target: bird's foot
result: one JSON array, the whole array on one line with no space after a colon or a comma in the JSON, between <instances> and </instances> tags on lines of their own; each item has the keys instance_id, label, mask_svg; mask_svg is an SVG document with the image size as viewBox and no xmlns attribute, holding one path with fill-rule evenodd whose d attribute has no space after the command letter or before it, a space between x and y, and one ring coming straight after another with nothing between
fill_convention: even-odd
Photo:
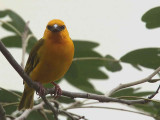
<instances>
[{"instance_id":1,"label":"bird's foot","mask_svg":"<svg viewBox=\"0 0 160 120\"><path fill-rule=\"evenodd\" d=\"M62 94L62 90L61 90L60 86L53 82L51 82L55 87L54 97L55 99L59 98ZM52 97L52 94L51 95Z\"/></svg>"},{"instance_id":2,"label":"bird's foot","mask_svg":"<svg viewBox=\"0 0 160 120\"><path fill-rule=\"evenodd\" d=\"M39 87L39 91L36 91L36 94L40 96L43 96L45 93L45 89L41 83L37 82L37 83Z\"/></svg>"}]
</instances>

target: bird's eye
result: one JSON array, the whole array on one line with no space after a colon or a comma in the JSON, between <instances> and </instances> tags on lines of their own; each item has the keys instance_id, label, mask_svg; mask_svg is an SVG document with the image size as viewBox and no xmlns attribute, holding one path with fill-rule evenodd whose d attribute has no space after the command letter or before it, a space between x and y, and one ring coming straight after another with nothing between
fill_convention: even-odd
<instances>
[{"instance_id":1,"label":"bird's eye","mask_svg":"<svg viewBox=\"0 0 160 120\"><path fill-rule=\"evenodd\" d=\"M49 25L47 27L49 30L53 27Z\"/></svg>"},{"instance_id":2,"label":"bird's eye","mask_svg":"<svg viewBox=\"0 0 160 120\"><path fill-rule=\"evenodd\" d=\"M65 25L63 25L61 26L60 27L61 30L65 29Z\"/></svg>"}]
</instances>

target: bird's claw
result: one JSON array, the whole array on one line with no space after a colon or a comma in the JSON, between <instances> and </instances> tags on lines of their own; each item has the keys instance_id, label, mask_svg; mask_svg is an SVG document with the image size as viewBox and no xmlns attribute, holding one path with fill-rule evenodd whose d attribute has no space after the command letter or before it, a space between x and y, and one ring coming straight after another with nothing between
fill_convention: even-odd
<instances>
[{"instance_id":1,"label":"bird's claw","mask_svg":"<svg viewBox=\"0 0 160 120\"><path fill-rule=\"evenodd\" d=\"M56 87L55 85L55 90L54 97L55 99L59 98L62 94L62 91L59 85L57 85Z\"/></svg>"},{"instance_id":2,"label":"bird's claw","mask_svg":"<svg viewBox=\"0 0 160 120\"><path fill-rule=\"evenodd\" d=\"M54 97L55 99L59 98L62 94L62 90L61 90L60 86L53 82L52 83L55 87ZM52 97L52 94L51 95Z\"/></svg>"},{"instance_id":3,"label":"bird's claw","mask_svg":"<svg viewBox=\"0 0 160 120\"><path fill-rule=\"evenodd\" d=\"M39 91L36 91L36 94L40 96L43 96L45 93L45 89L42 84L38 83L37 83L39 87Z\"/></svg>"}]
</instances>

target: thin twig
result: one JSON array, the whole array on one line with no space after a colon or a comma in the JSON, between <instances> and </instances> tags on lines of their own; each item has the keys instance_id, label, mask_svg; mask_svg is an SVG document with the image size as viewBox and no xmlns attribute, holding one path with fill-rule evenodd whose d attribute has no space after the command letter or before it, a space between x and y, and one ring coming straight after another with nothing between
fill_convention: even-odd
<instances>
[{"instance_id":1,"label":"thin twig","mask_svg":"<svg viewBox=\"0 0 160 120\"><path fill-rule=\"evenodd\" d=\"M124 109L118 108L109 107L95 106L82 106L78 107L70 108L71 109L84 108L94 108L107 109L116 110L128 112L139 114L151 117L155 117L151 115L146 113L134 111Z\"/></svg>"},{"instance_id":2,"label":"thin twig","mask_svg":"<svg viewBox=\"0 0 160 120\"><path fill-rule=\"evenodd\" d=\"M41 104L35 105L32 109L28 109L23 112L20 116L15 119L16 120L22 120L26 119L29 114L33 111L40 109L43 109L44 102L39 103Z\"/></svg>"},{"instance_id":3,"label":"thin twig","mask_svg":"<svg viewBox=\"0 0 160 120\"><path fill-rule=\"evenodd\" d=\"M0 120L6 120L5 111L2 105L0 103Z\"/></svg>"},{"instance_id":4,"label":"thin twig","mask_svg":"<svg viewBox=\"0 0 160 120\"><path fill-rule=\"evenodd\" d=\"M0 102L4 107L12 105L18 105L20 103L18 102L14 102L8 103Z\"/></svg>"},{"instance_id":5,"label":"thin twig","mask_svg":"<svg viewBox=\"0 0 160 120\"><path fill-rule=\"evenodd\" d=\"M160 81L160 79L152 79L147 82L152 83L154 83L158 81Z\"/></svg>"},{"instance_id":6,"label":"thin twig","mask_svg":"<svg viewBox=\"0 0 160 120\"><path fill-rule=\"evenodd\" d=\"M84 116L81 116L74 113L69 112L64 109L59 109L59 114L64 115L73 119L79 118L78 119L78 120L82 119L86 120ZM44 109L44 112L48 113L52 113L52 111L50 110ZM65 113L64 114L64 112L65 112Z\"/></svg>"},{"instance_id":7,"label":"thin twig","mask_svg":"<svg viewBox=\"0 0 160 120\"><path fill-rule=\"evenodd\" d=\"M43 109L38 109L40 110L37 110L42 116L45 120L48 120L47 116Z\"/></svg>"},{"instance_id":8,"label":"thin twig","mask_svg":"<svg viewBox=\"0 0 160 120\"><path fill-rule=\"evenodd\" d=\"M59 113L62 114L63 114L69 117L70 118L72 119L70 120L79 120L73 116L71 116L73 115L68 112L63 110L60 110Z\"/></svg>"},{"instance_id":9,"label":"thin twig","mask_svg":"<svg viewBox=\"0 0 160 120\"><path fill-rule=\"evenodd\" d=\"M120 99L109 97L103 96L105 95L100 95L89 93L82 93L74 92L70 92L63 90L62 91L62 95L65 96L72 98L84 98L88 99L97 100L100 102L115 102L129 105L136 104L144 104L147 102L144 100L130 100ZM49 88L51 89L46 89L48 90L44 93L47 94L53 94L54 92L54 88Z\"/></svg>"},{"instance_id":10,"label":"thin twig","mask_svg":"<svg viewBox=\"0 0 160 120\"><path fill-rule=\"evenodd\" d=\"M151 99L159 92L160 88L160 84L157 89L153 94L148 97L148 99Z\"/></svg>"},{"instance_id":11,"label":"thin twig","mask_svg":"<svg viewBox=\"0 0 160 120\"><path fill-rule=\"evenodd\" d=\"M7 22L0 20L1 23L5 24L9 27L14 31L16 32L14 33L16 33L20 36L21 36L21 32L17 30L14 26Z\"/></svg>"},{"instance_id":12,"label":"thin twig","mask_svg":"<svg viewBox=\"0 0 160 120\"><path fill-rule=\"evenodd\" d=\"M69 113L73 116L77 117L78 119L79 120L83 119L84 120L88 120L84 117L86 116L81 116L74 113L68 112Z\"/></svg>"},{"instance_id":13,"label":"thin twig","mask_svg":"<svg viewBox=\"0 0 160 120\"><path fill-rule=\"evenodd\" d=\"M24 70L25 57L26 49L28 41L27 40L29 30L28 23L29 25L29 21L27 22L26 23L24 29L24 31L21 36L22 42L22 56L21 65Z\"/></svg>"},{"instance_id":14,"label":"thin twig","mask_svg":"<svg viewBox=\"0 0 160 120\"><path fill-rule=\"evenodd\" d=\"M49 108L49 110L50 108L52 112L53 112L55 120L58 120L58 113L57 109L53 107L51 103L47 100L45 96L41 96L42 99Z\"/></svg>"},{"instance_id":15,"label":"thin twig","mask_svg":"<svg viewBox=\"0 0 160 120\"><path fill-rule=\"evenodd\" d=\"M115 62L119 62L119 60L109 59L111 58L99 57L84 57L80 58L73 58L73 63L74 61L78 61L91 60L97 60L108 61Z\"/></svg>"},{"instance_id":16,"label":"thin twig","mask_svg":"<svg viewBox=\"0 0 160 120\"><path fill-rule=\"evenodd\" d=\"M151 82L152 79L158 72L159 74L160 68L159 66L153 73L146 77L147 78L142 79L132 82L124 84L121 84L115 88L111 90L109 94L106 96L110 96L117 91L121 89L125 88L136 85L141 84L147 82Z\"/></svg>"},{"instance_id":17,"label":"thin twig","mask_svg":"<svg viewBox=\"0 0 160 120\"><path fill-rule=\"evenodd\" d=\"M130 98L139 99L140 101L140 99L144 100L145 103L152 102L160 103L160 101L151 99L154 97L151 97L145 98L134 96L122 96L118 97L115 98L119 99ZM152 96L152 95L151 94L151 96Z\"/></svg>"},{"instance_id":18,"label":"thin twig","mask_svg":"<svg viewBox=\"0 0 160 120\"><path fill-rule=\"evenodd\" d=\"M66 110L70 108L74 108L73 107L82 105L83 104L79 101L77 101L75 102L69 106L64 109L63 107L63 110Z\"/></svg>"}]
</instances>

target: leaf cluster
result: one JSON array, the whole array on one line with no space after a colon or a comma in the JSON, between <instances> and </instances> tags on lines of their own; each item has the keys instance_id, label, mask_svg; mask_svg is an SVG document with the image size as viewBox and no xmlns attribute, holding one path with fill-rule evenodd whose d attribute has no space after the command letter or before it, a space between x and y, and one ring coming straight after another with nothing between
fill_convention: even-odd
<instances>
[{"instance_id":1,"label":"leaf cluster","mask_svg":"<svg viewBox=\"0 0 160 120\"><path fill-rule=\"evenodd\" d=\"M159 56L160 52L160 48L143 48L131 51L127 53L118 59L115 58L111 55L105 54L107 55L103 56L98 52L94 49L100 45L96 42L84 40L73 40L75 47L75 54L73 62L69 70L65 76L64 75L65 80L73 86L83 91L93 93L100 94L104 94L94 88L90 80L108 80L109 76L108 76L107 72L120 72L123 68L122 63L126 63L132 66L138 70L141 70L142 66L151 69L155 69L160 66L160 60ZM6 47L22 48L22 36L26 23L19 15L11 10L4 10L0 12L0 18L3 18L7 16L11 19L8 21L4 21L0 20L2 28L7 31L12 33L12 35L1 38L2 42L4 43ZM12 114L16 111L17 107L17 103L19 102L19 97L22 93L15 91L8 91L1 88L0 91L0 103L2 103L8 115ZM150 29L156 28L160 27L160 6L152 9L145 13L142 17L142 21L146 22L146 27ZM143 105L133 105L137 109L142 110L152 115L156 120L160 119L159 116L159 109L160 103L151 102ZM153 93L152 91L139 92L138 89L128 88L117 92L112 95L112 97L130 96L143 97L147 96ZM31 37L28 42L27 48L26 49L28 53L29 53L33 45L36 43L37 39L36 37ZM41 119L41 115L39 111L34 111L28 116L27 120L33 120L35 116ZM73 103L76 101L66 98L61 97L58 102L65 103ZM54 117L47 113L48 120ZM33 34L31 30L29 29L28 35ZM104 67L106 71L99 69ZM45 87L51 87L48 83ZM126 98L129 99L131 98Z\"/></svg>"}]
</instances>

